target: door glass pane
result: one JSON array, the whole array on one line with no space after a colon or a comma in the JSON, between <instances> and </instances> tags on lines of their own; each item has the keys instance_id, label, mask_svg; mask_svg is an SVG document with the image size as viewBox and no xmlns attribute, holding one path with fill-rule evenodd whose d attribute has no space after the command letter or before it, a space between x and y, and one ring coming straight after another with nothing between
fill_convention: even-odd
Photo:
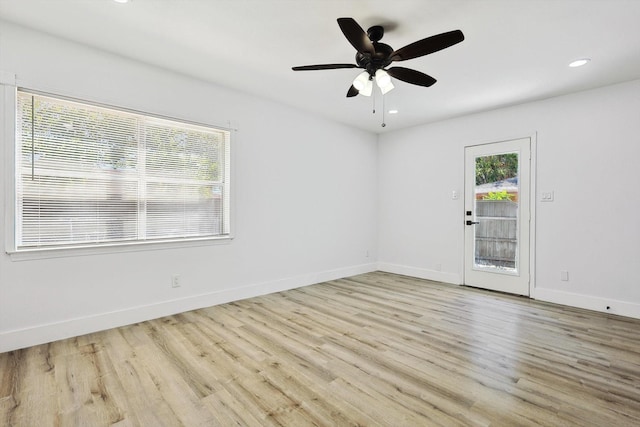
<instances>
[{"instance_id":1,"label":"door glass pane","mask_svg":"<svg viewBox=\"0 0 640 427\"><path fill-rule=\"evenodd\" d=\"M476 221L474 239L474 268L514 274L518 274L518 195L519 191L518 174L518 153L506 153L495 155L476 157L475 161L476 165L475 208L474 212Z\"/></svg>"}]
</instances>

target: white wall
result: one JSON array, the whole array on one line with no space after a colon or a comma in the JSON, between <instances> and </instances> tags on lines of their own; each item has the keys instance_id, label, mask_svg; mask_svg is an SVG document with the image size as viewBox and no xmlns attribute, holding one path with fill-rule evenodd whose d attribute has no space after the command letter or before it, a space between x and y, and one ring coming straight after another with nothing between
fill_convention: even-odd
<instances>
[{"instance_id":1,"label":"white wall","mask_svg":"<svg viewBox=\"0 0 640 427\"><path fill-rule=\"evenodd\" d=\"M389 133L379 137L379 265L381 269L459 284L463 282L463 200L451 200L451 191L464 189L464 146L537 135L537 192L554 191L555 202L536 202L535 288L532 296L539 299L603 311L610 305L610 312L640 318L640 192L638 188L638 163L640 159L640 80L580 93ZM569 282L560 281L560 270L569 271ZM443 271L436 271L436 264L441 264Z\"/></svg>"},{"instance_id":2,"label":"white wall","mask_svg":"<svg viewBox=\"0 0 640 427\"><path fill-rule=\"evenodd\" d=\"M194 121L239 128L233 136L235 210L234 239L231 243L183 248L20 261L12 260L3 250L0 254L0 352L241 298L374 270L377 247L377 148L375 135L320 119L274 103L175 74L1 22L0 31L0 72L16 75L18 86ZM6 189L5 160L1 158L0 200L4 202ZM171 274L181 274L182 288L172 289L170 285ZM0 210L0 224L6 220L4 208ZM13 142L4 137L2 147Z\"/></svg>"}]
</instances>

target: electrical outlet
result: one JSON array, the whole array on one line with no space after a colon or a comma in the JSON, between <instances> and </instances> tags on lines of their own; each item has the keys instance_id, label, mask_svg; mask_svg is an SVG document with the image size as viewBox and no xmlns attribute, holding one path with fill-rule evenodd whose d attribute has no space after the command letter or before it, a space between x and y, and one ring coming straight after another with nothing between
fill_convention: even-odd
<instances>
[{"instance_id":1,"label":"electrical outlet","mask_svg":"<svg viewBox=\"0 0 640 427\"><path fill-rule=\"evenodd\" d=\"M180 275L172 275L171 280L171 284L172 288L176 288L181 287L181 284Z\"/></svg>"},{"instance_id":2,"label":"electrical outlet","mask_svg":"<svg viewBox=\"0 0 640 427\"><path fill-rule=\"evenodd\" d=\"M561 281L569 281L569 275L568 271L561 271Z\"/></svg>"}]
</instances>

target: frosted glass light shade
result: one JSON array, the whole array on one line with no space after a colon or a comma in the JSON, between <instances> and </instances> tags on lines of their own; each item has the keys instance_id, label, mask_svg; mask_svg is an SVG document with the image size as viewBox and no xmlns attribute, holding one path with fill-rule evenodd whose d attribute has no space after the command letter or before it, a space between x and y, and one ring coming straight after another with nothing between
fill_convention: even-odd
<instances>
[{"instance_id":1,"label":"frosted glass light shade","mask_svg":"<svg viewBox=\"0 0 640 427\"><path fill-rule=\"evenodd\" d=\"M359 91L359 94L366 96L371 96L372 90L373 85L371 80L370 80L368 72L365 71L359 74L353 82L353 86Z\"/></svg>"},{"instance_id":2,"label":"frosted glass light shade","mask_svg":"<svg viewBox=\"0 0 640 427\"><path fill-rule=\"evenodd\" d=\"M380 89L383 95L385 94L394 88L394 86L391 80L391 76L383 69L376 70L375 76L376 82Z\"/></svg>"}]
</instances>

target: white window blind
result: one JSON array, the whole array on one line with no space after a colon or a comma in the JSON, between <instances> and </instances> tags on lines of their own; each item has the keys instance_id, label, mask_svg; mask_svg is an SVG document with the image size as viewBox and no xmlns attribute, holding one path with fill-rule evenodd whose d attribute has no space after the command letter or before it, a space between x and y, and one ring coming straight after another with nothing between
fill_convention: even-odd
<instances>
[{"instance_id":1,"label":"white window blind","mask_svg":"<svg viewBox=\"0 0 640 427\"><path fill-rule=\"evenodd\" d=\"M229 235L229 131L175 121L19 91L17 112L16 187L16 249L97 245L133 242L194 239L223 237Z\"/></svg>"}]
</instances>

